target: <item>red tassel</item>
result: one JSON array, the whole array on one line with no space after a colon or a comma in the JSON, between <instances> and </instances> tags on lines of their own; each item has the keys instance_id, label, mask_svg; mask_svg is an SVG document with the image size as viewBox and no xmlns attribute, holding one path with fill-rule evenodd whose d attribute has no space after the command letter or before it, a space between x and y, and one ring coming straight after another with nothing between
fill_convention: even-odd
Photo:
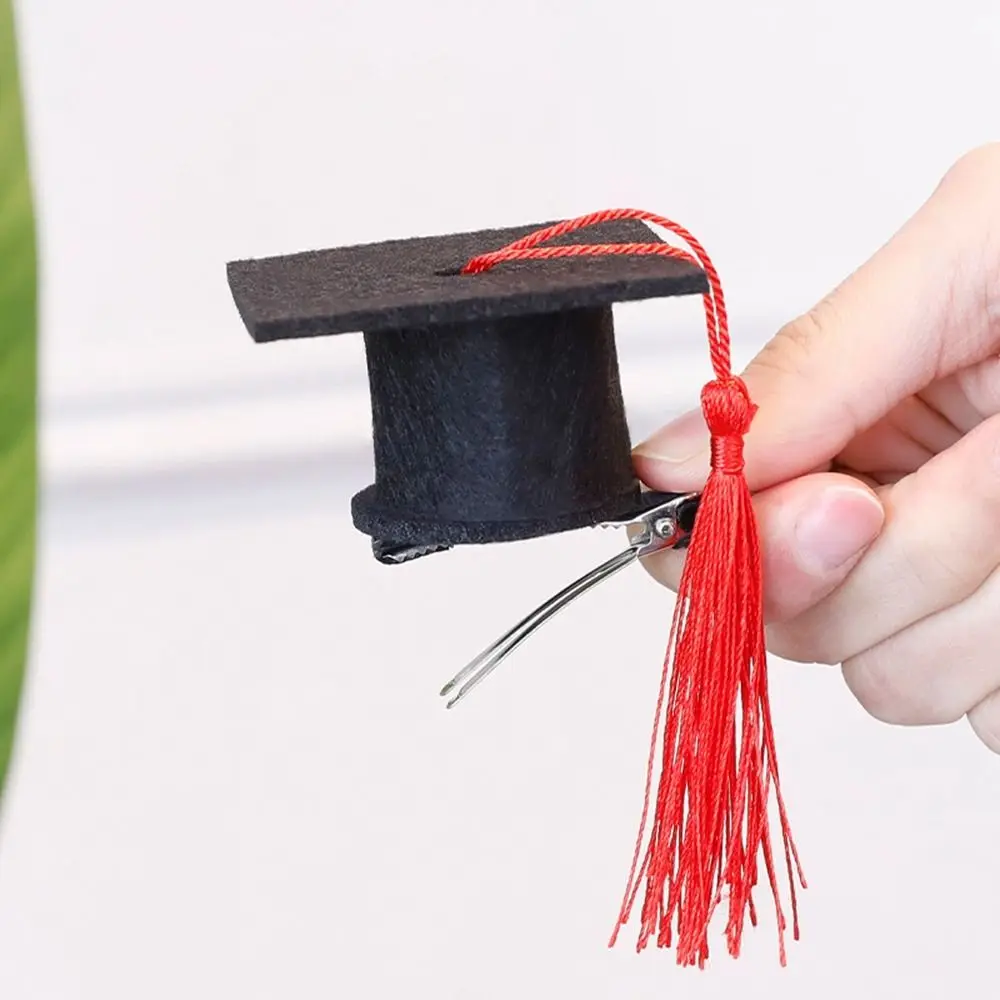
<instances>
[{"instance_id":1,"label":"red tassel","mask_svg":"<svg viewBox=\"0 0 1000 1000\"><path fill-rule=\"evenodd\" d=\"M770 711L764 628L762 568L758 532L750 493L743 471L743 440L756 410L742 380L732 375L727 315L720 280L706 252L684 228L651 212L616 210L590 214L534 233L503 249L469 261L465 273L478 273L506 260L627 253L671 256L695 261L704 269L711 290L704 297L714 379L702 391L702 406L711 437L711 471L703 492L682 576L658 698L648 764L643 810L628 885L610 945L628 920L644 884L638 951L653 938L659 947L675 946L678 964L704 966L709 956L708 931L718 905L728 898L726 937L729 954L738 957L746 918L757 924L752 893L763 861L777 914L780 962L785 965L785 920L770 833L769 802L774 791L791 899L793 937L799 937L795 876L806 887L782 798ZM629 218L658 224L683 239L693 250L693 255L666 244L613 244L540 247L549 238L601 222ZM660 740L660 776L654 801L652 791Z\"/></svg>"},{"instance_id":2,"label":"red tassel","mask_svg":"<svg viewBox=\"0 0 1000 1000\"><path fill-rule=\"evenodd\" d=\"M728 896L727 946L731 955L738 956L746 916L756 925L752 893L758 878L758 861L762 858L777 911L780 961L785 965L784 920L769 830L768 801L774 788L790 887L794 938L799 934L793 867L805 887L781 792L770 713L762 606L762 576L758 534L749 490L743 474L742 440L755 411L742 380L729 376L708 383L702 394L703 411L712 437L712 470L704 490L678 593L671 639L658 701L642 822L625 899L611 944L627 921L641 884L645 882L638 950L655 935L657 945L670 948L675 931L678 964L704 966L709 956L708 931L716 906ZM638 864L649 813L653 769L660 726L665 714L660 777L646 853ZM663 713L668 675L669 693Z\"/></svg>"}]
</instances>

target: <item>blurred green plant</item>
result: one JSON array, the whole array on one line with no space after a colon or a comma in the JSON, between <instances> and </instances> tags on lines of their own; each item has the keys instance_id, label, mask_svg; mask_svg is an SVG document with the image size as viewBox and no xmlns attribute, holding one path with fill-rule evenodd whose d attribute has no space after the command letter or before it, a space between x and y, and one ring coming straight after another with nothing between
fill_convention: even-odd
<instances>
[{"instance_id":1,"label":"blurred green plant","mask_svg":"<svg viewBox=\"0 0 1000 1000\"><path fill-rule=\"evenodd\" d=\"M35 560L37 477L36 417L37 381L37 280L36 241L18 67L12 0L0 0L0 804L10 765L27 656Z\"/></svg>"}]
</instances>

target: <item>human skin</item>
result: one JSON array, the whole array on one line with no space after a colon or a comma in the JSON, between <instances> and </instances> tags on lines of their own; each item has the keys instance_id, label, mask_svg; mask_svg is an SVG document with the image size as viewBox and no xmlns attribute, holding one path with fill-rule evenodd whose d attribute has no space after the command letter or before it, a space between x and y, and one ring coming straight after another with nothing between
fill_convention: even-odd
<instances>
[{"instance_id":1,"label":"human skin","mask_svg":"<svg viewBox=\"0 0 1000 1000\"><path fill-rule=\"evenodd\" d=\"M792 661L841 665L847 685L866 710L880 720L897 725L942 725L966 717L985 746L1000 754L1000 147L999 143L973 150L951 168L928 200L889 242L812 310L783 327L742 374L759 410L745 441L746 473L755 501L763 551L768 647L776 654ZM651 489L684 491L701 488L709 471L708 436L700 411L693 411L656 432L634 450L635 471ZM654 578L676 590L684 555L670 552L644 560Z\"/></svg>"}]
</instances>

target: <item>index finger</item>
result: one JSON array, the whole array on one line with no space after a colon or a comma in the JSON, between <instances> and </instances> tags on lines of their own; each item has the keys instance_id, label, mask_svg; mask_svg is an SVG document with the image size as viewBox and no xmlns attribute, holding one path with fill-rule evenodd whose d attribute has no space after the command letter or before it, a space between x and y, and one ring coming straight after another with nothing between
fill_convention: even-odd
<instances>
[{"instance_id":1,"label":"index finger","mask_svg":"<svg viewBox=\"0 0 1000 1000\"><path fill-rule=\"evenodd\" d=\"M898 403L937 380L986 357L1000 342L1000 143L973 151L951 169L930 198L891 240L811 311L788 324L765 346L743 374L752 398L760 407L745 441L746 473L752 489L757 490L827 466L852 438L890 412ZM708 437L702 426L702 448L676 448L676 429L669 425L635 448L636 469L648 486L668 490L700 489L708 473Z\"/></svg>"}]
</instances>

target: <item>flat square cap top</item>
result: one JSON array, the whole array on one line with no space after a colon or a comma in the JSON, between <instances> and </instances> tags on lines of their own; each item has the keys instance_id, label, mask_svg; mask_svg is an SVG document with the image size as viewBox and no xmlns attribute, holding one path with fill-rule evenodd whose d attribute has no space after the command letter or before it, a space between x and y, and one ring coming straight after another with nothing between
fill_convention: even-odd
<instances>
[{"instance_id":1,"label":"flat square cap top","mask_svg":"<svg viewBox=\"0 0 1000 1000\"><path fill-rule=\"evenodd\" d=\"M609 305L616 302L704 293L708 287L704 273L695 265L667 257L618 255L507 262L481 274L465 275L458 273L472 257L498 249L550 223L515 228L392 241L230 263L227 268L230 287L239 313L255 342L335 334L421 328L441 324L464 323ZM598 224L550 241L546 245L593 243L640 243L663 242L650 228L636 220Z\"/></svg>"}]
</instances>

